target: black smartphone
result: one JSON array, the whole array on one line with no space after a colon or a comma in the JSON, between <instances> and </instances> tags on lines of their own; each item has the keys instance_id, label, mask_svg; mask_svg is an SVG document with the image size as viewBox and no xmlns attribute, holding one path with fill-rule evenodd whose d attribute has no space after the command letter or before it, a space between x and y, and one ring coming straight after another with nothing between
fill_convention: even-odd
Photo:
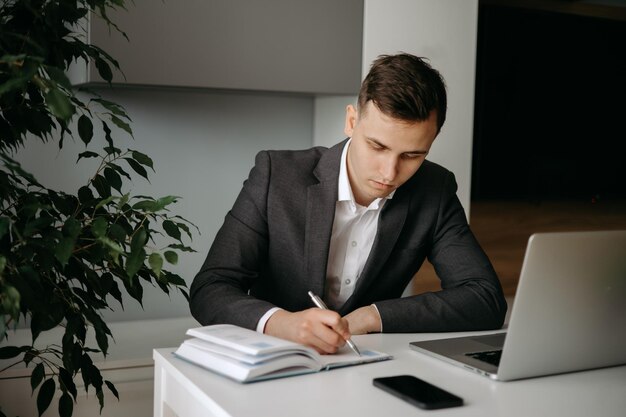
<instances>
[{"instance_id":1,"label":"black smartphone","mask_svg":"<svg viewBox=\"0 0 626 417\"><path fill-rule=\"evenodd\" d=\"M418 407L424 409L437 409L460 406L463 405L463 399L453 394L420 379L410 375L400 375L396 376L376 378L373 381L373 385Z\"/></svg>"}]
</instances>

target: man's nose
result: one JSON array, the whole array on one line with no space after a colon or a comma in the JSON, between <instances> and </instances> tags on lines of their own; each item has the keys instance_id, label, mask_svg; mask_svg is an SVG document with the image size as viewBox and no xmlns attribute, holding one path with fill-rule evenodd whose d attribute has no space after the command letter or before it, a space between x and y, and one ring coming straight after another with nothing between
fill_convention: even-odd
<instances>
[{"instance_id":1,"label":"man's nose","mask_svg":"<svg viewBox=\"0 0 626 417\"><path fill-rule=\"evenodd\" d=\"M383 176L383 180L390 182L394 180L397 174L398 170L398 158L394 156L389 156L383 160L381 168L381 175Z\"/></svg>"}]
</instances>

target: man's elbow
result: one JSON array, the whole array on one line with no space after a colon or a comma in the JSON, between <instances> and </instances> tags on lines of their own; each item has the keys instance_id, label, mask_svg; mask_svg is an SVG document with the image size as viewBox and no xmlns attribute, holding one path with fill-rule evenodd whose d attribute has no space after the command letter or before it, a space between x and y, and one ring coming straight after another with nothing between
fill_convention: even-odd
<instances>
[{"instance_id":1,"label":"man's elbow","mask_svg":"<svg viewBox=\"0 0 626 417\"><path fill-rule=\"evenodd\" d=\"M488 301L484 316L481 321L484 326L481 330L493 330L502 328L505 322L508 306L506 300L501 292Z\"/></svg>"}]
</instances>

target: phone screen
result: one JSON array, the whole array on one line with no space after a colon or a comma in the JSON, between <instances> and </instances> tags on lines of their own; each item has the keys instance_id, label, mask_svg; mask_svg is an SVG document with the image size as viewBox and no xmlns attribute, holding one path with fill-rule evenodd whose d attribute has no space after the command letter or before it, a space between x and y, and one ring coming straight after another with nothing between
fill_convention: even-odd
<instances>
[{"instance_id":1,"label":"phone screen","mask_svg":"<svg viewBox=\"0 0 626 417\"><path fill-rule=\"evenodd\" d=\"M391 376L390 377L376 378L373 381L374 386L382 389L412 404L424 409L436 409L460 406L463 404L463 399L431 384L427 382L410 375Z\"/></svg>"}]
</instances>

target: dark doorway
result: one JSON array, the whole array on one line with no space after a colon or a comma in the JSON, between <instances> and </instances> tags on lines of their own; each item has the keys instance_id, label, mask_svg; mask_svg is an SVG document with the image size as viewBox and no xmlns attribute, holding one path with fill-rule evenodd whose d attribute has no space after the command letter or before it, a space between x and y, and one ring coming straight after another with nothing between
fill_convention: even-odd
<instances>
[{"instance_id":1,"label":"dark doorway","mask_svg":"<svg viewBox=\"0 0 626 417\"><path fill-rule=\"evenodd\" d=\"M626 21L491 5L480 5L479 18L472 193L472 200L517 199L538 203L553 200L596 201L626 198Z\"/></svg>"}]
</instances>

